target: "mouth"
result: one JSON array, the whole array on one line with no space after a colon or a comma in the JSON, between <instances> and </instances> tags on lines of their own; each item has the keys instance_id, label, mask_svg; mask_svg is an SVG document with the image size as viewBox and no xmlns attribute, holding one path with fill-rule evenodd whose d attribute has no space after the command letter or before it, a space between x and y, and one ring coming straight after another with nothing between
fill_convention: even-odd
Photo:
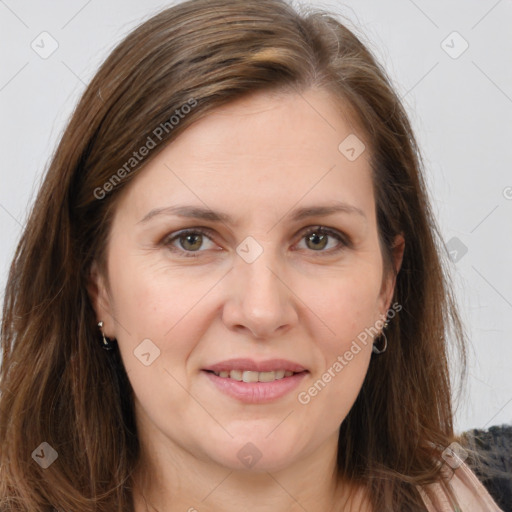
<instances>
[{"instance_id":1,"label":"mouth","mask_svg":"<svg viewBox=\"0 0 512 512\"><path fill-rule=\"evenodd\" d=\"M281 370L258 372L259 371L243 370L218 371L206 370L206 371L215 375L220 378L231 379L236 381L249 383L262 382L271 382L287 378L299 373L305 373L307 370L295 372L289 370L279 369Z\"/></svg>"},{"instance_id":2,"label":"mouth","mask_svg":"<svg viewBox=\"0 0 512 512\"><path fill-rule=\"evenodd\" d=\"M250 359L234 359L214 364L203 369L201 373L208 377L208 381L221 393L242 402L255 404L275 401L291 393L310 372L300 364L283 359L276 359L257 362Z\"/></svg>"}]
</instances>

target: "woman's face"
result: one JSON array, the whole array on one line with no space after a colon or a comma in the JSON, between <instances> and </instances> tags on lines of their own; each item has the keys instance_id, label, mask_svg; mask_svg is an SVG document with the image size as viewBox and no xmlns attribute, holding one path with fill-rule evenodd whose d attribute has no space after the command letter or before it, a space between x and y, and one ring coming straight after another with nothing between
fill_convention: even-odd
<instances>
[{"instance_id":1,"label":"woman's face","mask_svg":"<svg viewBox=\"0 0 512 512\"><path fill-rule=\"evenodd\" d=\"M104 278L93 272L96 288L90 288L99 320L104 320L104 334L116 339L135 395L136 414L141 438L158 450L183 450L195 458L235 469L278 470L304 458L328 443L332 452L340 426L355 401L370 364L372 337L361 343L365 329L380 327L391 301L394 282L391 276L384 278L382 256L379 245L368 151L361 146L363 135L342 119L327 93L311 89L302 95L260 93L224 106L194 124L161 152L124 191L115 213L107 254L110 295L106 291ZM314 208L340 208L316 213ZM193 217L201 209L203 216Z\"/></svg>"}]
</instances>

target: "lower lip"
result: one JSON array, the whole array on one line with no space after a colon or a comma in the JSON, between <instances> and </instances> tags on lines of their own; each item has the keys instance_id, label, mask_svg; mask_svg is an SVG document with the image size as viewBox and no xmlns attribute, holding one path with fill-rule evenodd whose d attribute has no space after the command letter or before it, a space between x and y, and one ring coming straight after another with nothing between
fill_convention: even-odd
<instances>
[{"instance_id":1,"label":"lower lip","mask_svg":"<svg viewBox=\"0 0 512 512\"><path fill-rule=\"evenodd\" d=\"M220 377L208 371L203 371L206 375L217 387L222 392L244 403L264 403L276 400L284 396L297 387L302 380L308 373L307 371L297 373L291 376L269 382L250 382L248 383L229 378Z\"/></svg>"}]
</instances>

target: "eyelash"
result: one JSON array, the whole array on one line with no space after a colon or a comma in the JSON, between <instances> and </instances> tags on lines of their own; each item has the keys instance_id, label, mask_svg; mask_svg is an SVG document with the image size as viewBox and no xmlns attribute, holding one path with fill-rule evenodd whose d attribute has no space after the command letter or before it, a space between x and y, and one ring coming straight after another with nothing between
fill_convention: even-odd
<instances>
[{"instance_id":1,"label":"eyelash","mask_svg":"<svg viewBox=\"0 0 512 512\"><path fill-rule=\"evenodd\" d=\"M185 257L194 258L198 257L202 251L188 251L173 246L172 243L173 242L189 235L195 235L199 234L205 236L211 240L211 231L203 228L190 228L180 231L174 235L170 235L163 240L163 244L169 248L173 252L179 252ZM315 226L317 227L309 228L306 232L302 232L300 240L314 233L320 235L327 235L339 241L341 245L340 247L326 251L322 250L318 251L311 250L311 252L318 252L320 256L323 253L329 255L333 253L336 253L347 247L352 247L351 241L336 231L322 226Z\"/></svg>"}]
</instances>

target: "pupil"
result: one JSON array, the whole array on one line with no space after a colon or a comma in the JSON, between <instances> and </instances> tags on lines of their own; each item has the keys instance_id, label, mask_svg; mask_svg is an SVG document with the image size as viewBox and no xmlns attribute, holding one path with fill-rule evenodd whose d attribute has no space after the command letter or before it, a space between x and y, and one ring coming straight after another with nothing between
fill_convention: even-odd
<instances>
[{"instance_id":1,"label":"pupil","mask_svg":"<svg viewBox=\"0 0 512 512\"><path fill-rule=\"evenodd\" d=\"M322 234L323 235L319 235L316 233L313 234L309 236L309 241L310 241L314 242L315 246L323 248L325 245L325 243L321 245L316 245L317 243L318 241L323 242L327 241L326 240L326 236Z\"/></svg>"},{"instance_id":2,"label":"pupil","mask_svg":"<svg viewBox=\"0 0 512 512\"><path fill-rule=\"evenodd\" d=\"M186 235L185 238L187 244L192 240L196 239L196 240L200 239L200 236L202 235ZM192 246L194 245L193 241L191 244ZM197 249L198 247L194 247ZM200 242L199 245L200 246Z\"/></svg>"}]
</instances>

